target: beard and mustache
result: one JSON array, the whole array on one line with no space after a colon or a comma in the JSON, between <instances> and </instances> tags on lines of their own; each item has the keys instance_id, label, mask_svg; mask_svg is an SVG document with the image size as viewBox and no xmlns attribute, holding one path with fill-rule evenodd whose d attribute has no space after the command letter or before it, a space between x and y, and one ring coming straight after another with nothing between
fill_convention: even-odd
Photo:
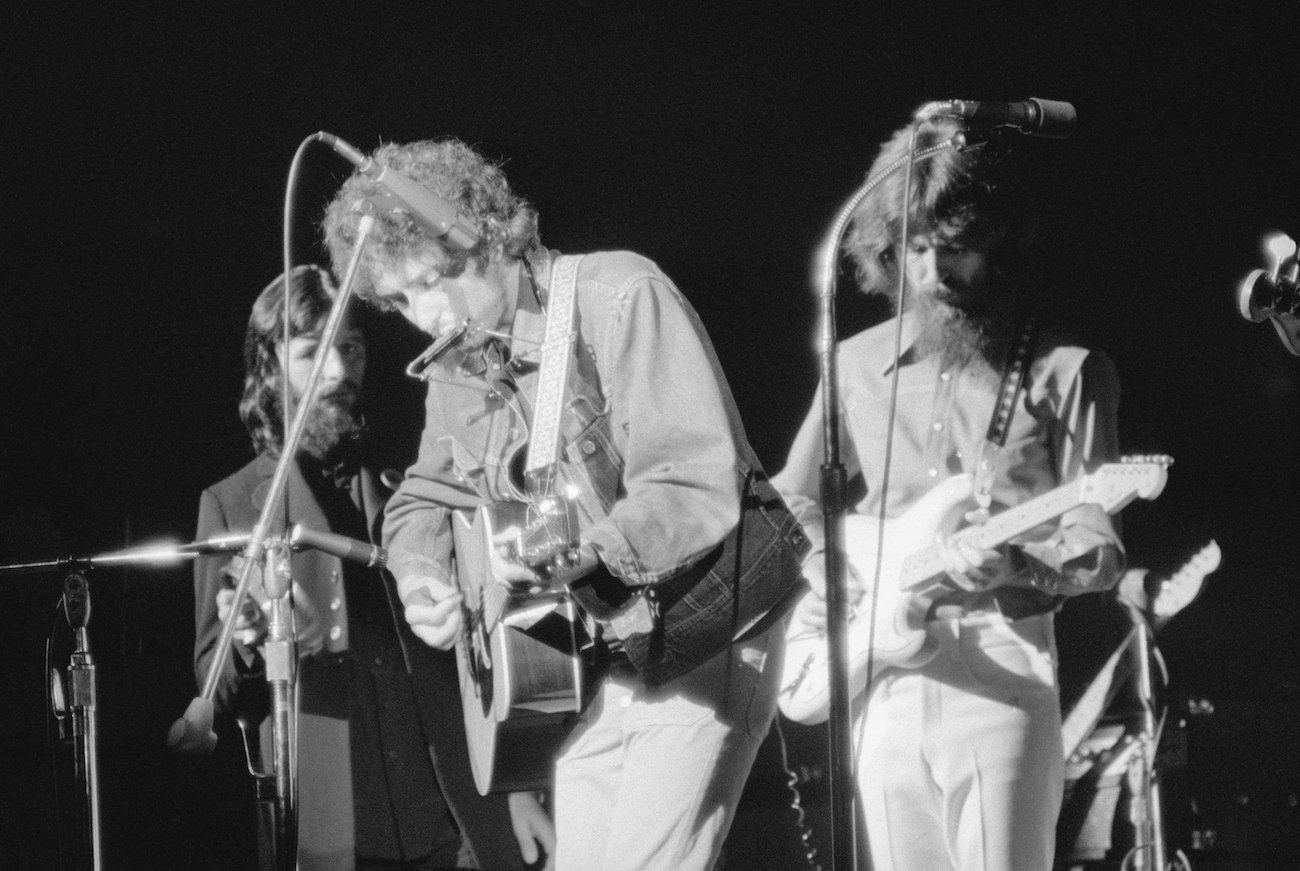
<instances>
[{"instance_id":1,"label":"beard and mustache","mask_svg":"<svg viewBox=\"0 0 1300 871\"><path fill-rule=\"evenodd\" d=\"M359 444L366 431L365 419L359 408L359 390L349 385L343 385L328 393L319 396L306 421L298 449L325 465L337 463L349 457Z\"/></svg>"},{"instance_id":2,"label":"beard and mustache","mask_svg":"<svg viewBox=\"0 0 1300 871\"><path fill-rule=\"evenodd\" d=\"M959 289L916 294L913 306L919 325L917 345L922 356L939 355L941 369L967 367L976 360L993 365L1001 339L996 320L981 307L970 305L968 295Z\"/></svg>"}]
</instances>

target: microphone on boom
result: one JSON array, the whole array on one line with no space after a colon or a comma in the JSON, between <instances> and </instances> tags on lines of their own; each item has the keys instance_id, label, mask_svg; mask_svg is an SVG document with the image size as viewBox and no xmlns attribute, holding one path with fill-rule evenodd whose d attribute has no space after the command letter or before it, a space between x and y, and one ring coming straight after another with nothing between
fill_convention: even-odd
<instances>
[{"instance_id":1,"label":"microphone on boom","mask_svg":"<svg viewBox=\"0 0 1300 871\"><path fill-rule=\"evenodd\" d=\"M948 100L928 103L917 112L916 119L922 121L937 117L961 118L976 124L1011 127L1026 135L1060 139L1070 137L1077 125L1077 115L1073 105L1067 102L1031 98L1021 102L987 102L964 100Z\"/></svg>"},{"instance_id":2,"label":"microphone on boom","mask_svg":"<svg viewBox=\"0 0 1300 871\"><path fill-rule=\"evenodd\" d=\"M469 251L478 243L478 232L451 202L422 186L400 172L379 164L337 136L321 131L314 135L316 139L329 145L339 154L356 166L357 170L383 186L417 222L442 242L456 250Z\"/></svg>"}]
</instances>

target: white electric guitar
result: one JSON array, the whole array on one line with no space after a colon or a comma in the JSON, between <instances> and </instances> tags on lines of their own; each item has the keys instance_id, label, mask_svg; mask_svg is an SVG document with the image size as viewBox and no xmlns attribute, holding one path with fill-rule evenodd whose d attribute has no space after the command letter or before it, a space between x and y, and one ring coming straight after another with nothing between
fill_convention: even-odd
<instances>
[{"instance_id":1,"label":"white electric guitar","mask_svg":"<svg viewBox=\"0 0 1300 871\"><path fill-rule=\"evenodd\" d=\"M885 544L880 556L880 584L873 621L868 619L869 590L847 625L850 694L855 697L867 687L869 660L877 671L886 666L916 668L928 662L936 652L925 630L925 617L935 597L953 591L943 575L943 561L935 541L938 534L954 528L971 506L972 483L970 475L959 475L940 483L900 517L882 520L862 514L845 517L845 546L847 558L860 577L869 582L876 574L878 536ZM992 548L1084 504L1096 504L1108 513L1116 513L1135 498L1154 499L1163 489L1172 459L1166 456L1141 456L1106 465L956 533L956 537L981 549ZM811 724L823 721L830 710L826 634L812 630L795 619L788 629L786 659L778 701L782 713L796 722Z\"/></svg>"}]
</instances>

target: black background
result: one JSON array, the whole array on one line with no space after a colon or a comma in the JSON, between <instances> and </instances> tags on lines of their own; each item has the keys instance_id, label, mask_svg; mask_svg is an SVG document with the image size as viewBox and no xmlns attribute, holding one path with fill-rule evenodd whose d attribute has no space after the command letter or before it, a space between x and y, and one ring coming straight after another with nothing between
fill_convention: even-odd
<instances>
[{"instance_id":1,"label":"black background","mask_svg":"<svg viewBox=\"0 0 1300 871\"><path fill-rule=\"evenodd\" d=\"M815 387L811 255L840 204L859 184L878 144L926 100L1056 98L1075 103L1081 124L1071 140L1022 143L1044 201L1043 293L1088 343L1111 354L1122 377L1121 440L1126 453L1168 453L1176 459L1163 495L1125 510L1126 542L1134 564L1170 571L1212 537L1223 547L1224 566L1160 639L1175 693L1219 700L1221 709L1254 712L1222 741L1244 760L1206 790L1296 792L1295 747L1278 746L1296 716L1297 510L1300 359L1286 353L1270 326L1246 323L1234 310L1237 281L1265 263L1259 242L1273 229L1300 235L1295 7L1283 1L1175 4L931 3L818 4L430 3L96 4L48 1L37 11L10 11L5 35L5 329L0 361L0 505L7 562L97 553L161 537L190 539L199 489L244 464L250 453L237 417L242 333L252 299L280 267L286 173L299 141L323 128L367 150L379 143L454 134L505 162L514 187L540 207L543 241L566 252L628 247L658 260L697 308L711 332L759 455L776 470ZM92 576L108 787L107 853L115 866L191 867L214 810L195 765L168 758L162 736L195 691L189 665L192 601L186 571L137 570ZM32 868L49 859L53 794L44 735L43 646L52 626L61 577L5 576L4 704L8 750L1 852ZM296 261L322 257L314 240L322 206L350 167L322 146L307 151L294 226ZM843 333L868 317L845 299ZM53 657L66 665L66 630L56 630ZM411 393L397 390L391 407L400 414Z\"/></svg>"}]
</instances>

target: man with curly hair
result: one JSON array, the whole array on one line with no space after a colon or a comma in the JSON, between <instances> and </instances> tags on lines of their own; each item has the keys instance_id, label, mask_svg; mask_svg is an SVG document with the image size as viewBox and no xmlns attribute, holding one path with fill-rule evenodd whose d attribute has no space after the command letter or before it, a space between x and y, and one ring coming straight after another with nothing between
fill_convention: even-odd
<instances>
[{"instance_id":1,"label":"man with curly hair","mask_svg":"<svg viewBox=\"0 0 1300 871\"><path fill-rule=\"evenodd\" d=\"M949 149L914 164L906 241L902 240L905 173L896 172L861 200L845 242L864 293L885 295L895 303L895 317L842 341L838 353L842 462L860 492L855 511L876 517L899 518L942 481L963 473L988 484L989 504L966 503L969 523L1026 501L1115 457L1118 386L1114 369L1104 355L1063 342L1045 329L1031 334L1025 377L1001 451L985 447L1003 377L1032 295L1024 250L1031 231L1031 202L1013 162L991 144L967 151ZM1055 822L1062 795L1063 765L1052 614L1064 597L1111 588L1119 577L1123 555L1112 519L1097 506L1082 506L996 549L977 549L936 530L948 588L924 604L924 633L936 656L917 668L887 667L876 676L867 697L856 699L856 765L873 869L1047 869L1052 865ZM804 563L813 591L796 610L795 623L825 628L824 526L819 501L823 459L821 387L775 482L816 545ZM907 155L910 128L902 128L884 145L868 175L869 179ZM920 125L917 152L954 138L958 123L941 119ZM861 614L870 606L861 597L872 582L873 561L849 571L849 597ZM906 305L895 299L900 269L906 279ZM987 479L977 475L983 458L989 462Z\"/></svg>"},{"instance_id":2,"label":"man with curly hair","mask_svg":"<svg viewBox=\"0 0 1300 871\"><path fill-rule=\"evenodd\" d=\"M534 833L550 842L544 813L527 794L508 799L522 828L518 845L514 837L506 797L480 797L468 772L454 660L419 643L401 618L391 575L311 549L291 557L298 665L298 867L304 869L367 869L520 868L537 854ZM367 353L378 319L368 307L353 306L326 357L321 386L288 478L285 507L272 515L275 537L293 523L366 541L377 541L383 505L400 476L371 462L363 409ZM284 277L275 279L255 300L245 337L245 389L239 408L257 456L250 464L201 493L197 537L201 539L250 530L257 520L283 447L282 387L285 369L294 398L301 401L335 294L329 275L315 266L299 266L289 275L289 345L284 345ZM269 605L258 572L250 589L249 607L237 614L234 650L224 664L215 699L221 734L233 736L236 718L250 725L251 743L270 749L270 735L257 736L269 703L263 654ZM229 617L241 560L211 556L196 560L196 669L200 683L205 680L223 624ZM268 868L268 830L263 828L262 863Z\"/></svg>"},{"instance_id":3,"label":"man with curly hair","mask_svg":"<svg viewBox=\"0 0 1300 871\"><path fill-rule=\"evenodd\" d=\"M502 580L524 585L563 584L578 592L598 577L612 578L638 620L589 621L593 659L600 663L599 686L555 762L556 866L562 871L610 871L651 868L710 869L718 856L746 777L774 714L786 614L799 586L795 541L803 534L783 506L771 514L789 519L765 540L740 503L750 483L780 505L744 435L735 404L704 328L683 295L652 262L629 252L600 252L571 260L541 246L535 209L513 192L500 169L458 140L382 146L372 160L451 203L478 237L469 247L440 240L404 213L381 208L362 254L358 293L382 306L395 309L439 342L424 374L429 384L420 454L388 506L383 535L408 619L417 635L436 648L451 648L467 629L465 595L453 570L452 512L535 498L521 461L538 408L539 354L551 299L574 293L572 362L559 425L558 476L573 487L581 533L574 561L541 577L532 565L496 560ZM326 235L336 267L348 263L358 242L359 204L383 202L384 190L369 174L359 172L346 181L326 214ZM741 594L724 585L724 550L740 526L749 542L773 541L744 575ZM671 630L690 626L679 640Z\"/></svg>"}]
</instances>

